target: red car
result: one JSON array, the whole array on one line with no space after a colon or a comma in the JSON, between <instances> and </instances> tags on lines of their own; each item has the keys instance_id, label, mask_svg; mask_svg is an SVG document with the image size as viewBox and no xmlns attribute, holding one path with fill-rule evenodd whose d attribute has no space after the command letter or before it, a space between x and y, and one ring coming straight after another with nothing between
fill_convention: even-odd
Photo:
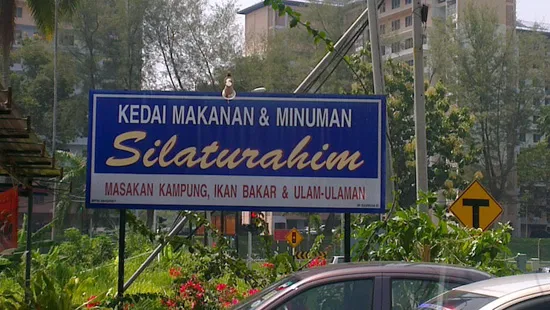
<instances>
[{"instance_id":1,"label":"red car","mask_svg":"<svg viewBox=\"0 0 550 310\"><path fill-rule=\"evenodd\" d=\"M361 263L337 264L309 269L304 271L298 272L279 281L259 293L248 298L231 309L237 310L404 310L415 309L422 303L433 297L458 286L491 278L491 275L474 269L448 265L424 263Z\"/></svg>"}]
</instances>

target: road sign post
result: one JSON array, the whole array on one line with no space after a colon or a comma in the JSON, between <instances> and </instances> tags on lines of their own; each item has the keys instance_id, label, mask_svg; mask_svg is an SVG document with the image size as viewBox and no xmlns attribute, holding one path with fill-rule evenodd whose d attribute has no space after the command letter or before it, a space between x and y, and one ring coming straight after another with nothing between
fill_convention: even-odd
<instances>
[{"instance_id":1,"label":"road sign post","mask_svg":"<svg viewBox=\"0 0 550 310\"><path fill-rule=\"evenodd\" d=\"M484 230L488 229L498 218L502 213L503 209L500 205L482 185L479 181L474 180L451 206L450 210L464 226L475 228L480 228Z\"/></svg>"}]
</instances>

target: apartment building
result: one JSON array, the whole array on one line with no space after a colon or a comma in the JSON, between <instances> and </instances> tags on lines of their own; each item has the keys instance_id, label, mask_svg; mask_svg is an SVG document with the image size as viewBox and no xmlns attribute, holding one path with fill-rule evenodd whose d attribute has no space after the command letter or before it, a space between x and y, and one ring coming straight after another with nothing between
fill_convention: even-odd
<instances>
[{"instance_id":1,"label":"apartment building","mask_svg":"<svg viewBox=\"0 0 550 310\"><path fill-rule=\"evenodd\" d=\"M287 14L281 16L269 6L264 6L263 1L256 4L238 11L237 13L245 16L245 55L261 53L270 32L272 32L278 29L285 29L289 27L289 19ZM307 7L308 3L301 1L294 1L284 1L285 5L290 7L298 12L302 8Z\"/></svg>"},{"instance_id":2,"label":"apartment building","mask_svg":"<svg viewBox=\"0 0 550 310\"><path fill-rule=\"evenodd\" d=\"M15 50L21 47L24 39L36 37L40 35L37 27L30 10L25 0L16 0L15 36L15 40L13 48ZM62 31L59 31L59 36L58 43L62 46L70 46L74 45L74 37L69 26L64 25ZM20 72L23 68L22 62L16 60L12 65L10 69L15 72Z\"/></svg>"},{"instance_id":3,"label":"apartment building","mask_svg":"<svg viewBox=\"0 0 550 310\"><path fill-rule=\"evenodd\" d=\"M548 182L535 185L531 201L520 201L524 210L529 212L520 217L520 234L524 237L541 237L546 238L550 237L550 214L547 210L550 205L550 189L548 186ZM547 139L538 130L536 125L539 116L537 110L531 119L532 123L530 129L524 132L520 132L520 145L517 150L518 154L526 148L533 147L538 143ZM548 80L541 91L544 92L544 97L536 107L550 106L550 82ZM532 32L535 24L531 22L522 21L518 21L516 29L519 34ZM537 23L537 27L548 40L550 40L550 24L545 24ZM531 210L541 210L540 214L533 214ZM523 194L525 189L519 188L520 195Z\"/></svg>"},{"instance_id":4,"label":"apartment building","mask_svg":"<svg viewBox=\"0 0 550 310\"><path fill-rule=\"evenodd\" d=\"M412 64L413 52L412 17L412 0L385 0L379 11L379 29L382 45L382 54L384 58L396 58ZM495 10L499 24L508 27L514 27L516 16L516 0L424 0L429 7L426 30L433 26L433 19L438 18L445 20L451 18L458 21L470 1L481 7L489 7ZM268 37L269 32L290 27L287 14L280 16L270 7L264 6L263 1L237 12L245 16L245 43L247 55L260 52L263 44ZM348 27L366 7L366 1L351 1L344 4L347 8L344 22ZM288 6L299 12L312 3L307 1L283 1ZM356 50L361 48L369 38L368 31L355 43ZM424 49L429 52L429 37L424 35Z\"/></svg>"}]
</instances>

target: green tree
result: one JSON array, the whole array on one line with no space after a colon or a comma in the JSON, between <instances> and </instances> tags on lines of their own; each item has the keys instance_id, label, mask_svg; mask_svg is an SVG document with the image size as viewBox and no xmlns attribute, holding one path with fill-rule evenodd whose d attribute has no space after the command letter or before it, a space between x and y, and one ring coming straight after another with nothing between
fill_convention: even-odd
<instances>
[{"instance_id":1,"label":"green tree","mask_svg":"<svg viewBox=\"0 0 550 310\"><path fill-rule=\"evenodd\" d=\"M520 188L520 199L521 205L520 214L523 216L535 216L539 217L543 216L550 210L547 206L547 200L549 196L547 194L550 189L550 150L547 142L542 142L531 147L522 149L518 156L518 176Z\"/></svg>"},{"instance_id":2,"label":"green tree","mask_svg":"<svg viewBox=\"0 0 550 310\"><path fill-rule=\"evenodd\" d=\"M449 100L447 87L442 82L430 87L426 86L426 102L427 142L429 161L428 177L430 191L437 191L442 190L449 198L455 196L458 189L463 188L467 181L463 179L464 169L475 160L477 153L477 148L468 144L474 120L468 108L458 106ZM389 61L385 67L386 92L390 94L387 99L388 115L389 137L393 163L392 164L396 187L399 199L398 204L403 207L414 206L416 199L415 174L414 106L414 78L412 68L406 64L397 62ZM372 65L363 59L370 59L370 52L366 50L349 58L351 65L356 74L355 82L352 86L352 94L372 94Z\"/></svg>"},{"instance_id":3,"label":"green tree","mask_svg":"<svg viewBox=\"0 0 550 310\"><path fill-rule=\"evenodd\" d=\"M52 220L57 231L61 232L65 222L68 215L73 211L81 216L81 225L83 228L86 217L86 213L84 203L84 199L86 191L86 159L80 156L69 152L61 151L56 151L56 162L59 167L63 169L63 176L59 184L59 194L60 192L56 207L56 218Z\"/></svg>"},{"instance_id":4,"label":"green tree","mask_svg":"<svg viewBox=\"0 0 550 310\"><path fill-rule=\"evenodd\" d=\"M264 37L251 37L246 39L250 55L238 58L229 68L224 68L218 74L218 79L222 80L228 70L233 74L237 91L249 91L259 86L265 87L269 92L290 93L300 84L315 66L326 54L326 48L315 43L307 32L291 28L267 32ZM349 1L331 1L319 3L310 3L305 7L299 7L301 18L308 21L311 26L323 32L323 36L337 38L341 36L352 20L348 17ZM352 73L342 60L340 65L332 64L329 70L330 76L326 73L320 77L320 81L326 80L323 86L318 89L314 87L313 91L324 93L339 93L343 90L349 91Z\"/></svg>"},{"instance_id":5,"label":"green tree","mask_svg":"<svg viewBox=\"0 0 550 310\"><path fill-rule=\"evenodd\" d=\"M49 43L39 39L26 39L21 47L13 56L22 60L25 65L21 74L16 73L12 74L14 93L14 99L24 114L30 116L34 130L47 141L51 142L52 134L53 88L53 52ZM78 80L74 64L70 56L62 52L59 58L59 82L58 87L59 109L58 122L59 132L58 138L60 143L66 143L85 132L87 104L86 100L77 100L78 96L74 95L78 85Z\"/></svg>"},{"instance_id":6,"label":"green tree","mask_svg":"<svg viewBox=\"0 0 550 310\"><path fill-rule=\"evenodd\" d=\"M537 105L542 101L544 94L541 90L547 77L548 49L547 40L535 30L530 32L514 32L499 24L495 12L489 7L482 7L469 3L458 25L439 22L431 36L431 45L430 62L433 72L439 80L445 81L449 88L452 100L464 107L468 107L477 118L472 131L475 144L481 149L479 163L489 190L496 199L505 202L515 203L517 198L512 176L516 170L515 152L520 143L519 135L530 127L530 119Z\"/></svg>"},{"instance_id":7,"label":"green tree","mask_svg":"<svg viewBox=\"0 0 550 310\"><path fill-rule=\"evenodd\" d=\"M359 240L354 247L354 255L356 260L379 261L388 261L427 262L450 264L474 267L497 276L502 276L515 274L519 271L514 265L507 262L506 257L512 254L508 246L511 240L511 234L512 228L506 224L500 224L493 230L484 231L464 227L456 221L448 220L445 206L434 205L436 198L431 195L425 195L419 200L424 204L433 206L435 221L426 213L421 212L416 208L402 209L398 208L395 213L385 221L380 221L360 223L360 228L356 230L356 238ZM406 303L411 301L399 296L400 301ZM414 309L416 305L406 306L405 309Z\"/></svg>"},{"instance_id":8,"label":"green tree","mask_svg":"<svg viewBox=\"0 0 550 310\"><path fill-rule=\"evenodd\" d=\"M9 86L9 80L10 53L14 41L16 10L16 0L3 0L0 5L0 42L2 54L2 59L3 81L5 86ZM55 0L28 0L24 2L29 8L34 19L40 31L41 31L50 39L54 31ZM58 14L61 17L65 15L69 15L73 12L78 0L63 0L59 1Z\"/></svg>"},{"instance_id":9,"label":"green tree","mask_svg":"<svg viewBox=\"0 0 550 310\"><path fill-rule=\"evenodd\" d=\"M240 53L240 30L236 22L236 3L232 0L213 5L207 0L192 1L188 0L180 1L154 0L146 13L143 33L145 43L150 53L150 58L148 64L148 81L152 84L150 88L156 88L176 90L195 90L200 87L213 91L219 91L219 86L215 73L217 69L227 66Z\"/></svg>"},{"instance_id":10,"label":"green tree","mask_svg":"<svg viewBox=\"0 0 550 310\"><path fill-rule=\"evenodd\" d=\"M120 0L101 0L97 1L87 0L81 0L70 22L73 27L65 32L73 33L78 44L66 47L73 57L80 71L85 73L82 77L84 89L140 89L142 82L142 72L147 56L147 50L143 50L143 21L148 2L143 0L130 1Z\"/></svg>"}]
</instances>

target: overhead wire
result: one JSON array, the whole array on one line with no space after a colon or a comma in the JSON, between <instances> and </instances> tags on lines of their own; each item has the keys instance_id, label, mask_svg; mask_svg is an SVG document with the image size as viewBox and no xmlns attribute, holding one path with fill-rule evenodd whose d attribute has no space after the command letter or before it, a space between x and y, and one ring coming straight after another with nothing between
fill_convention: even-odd
<instances>
[{"instance_id":1,"label":"overhead wire","mask_svg":"<svg viewBox=\"0 0 550 310\"><path fill-rule=\"evenodd\" d=\"M334 61L338 61L337 62L336 66L332 68L332 69L317 88L314 93L316 93L324 84L332 74L335 70L336 67L340 64L343 59L342 53L347 54L355 42L364 31L369 24L368 18L365 23L358 29L349 41L345 42L343 47L333 52L334 56L330 59L327 65L317 76L304 90L304 92L309 92L314 85L318 82L321 77L327 70ZM385 0L380 0L377 6L377 10L379 10L385 2ZM337 56L342 56L342 57L335 57Z\"/></svg>"}]
</instances>

